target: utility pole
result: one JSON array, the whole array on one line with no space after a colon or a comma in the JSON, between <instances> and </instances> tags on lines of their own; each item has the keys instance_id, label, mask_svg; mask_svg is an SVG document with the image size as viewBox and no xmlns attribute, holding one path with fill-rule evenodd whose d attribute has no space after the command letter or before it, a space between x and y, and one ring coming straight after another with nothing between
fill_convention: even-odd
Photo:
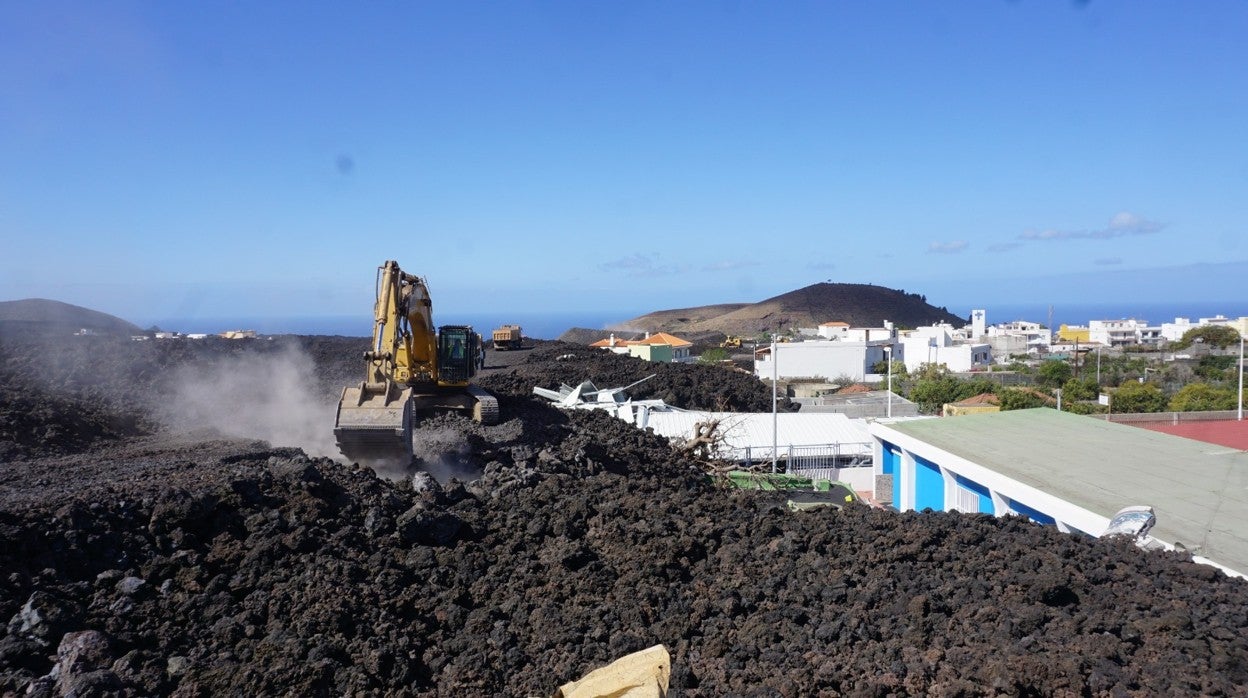
<instances>
[{"instance_id":1,"label":"utility pole","mask_svg":"<svg viewBox=\"0 0 1248 698\"><path fill-rule=\"evenodd\" d=\"M887 399L887 417L891 418L892 414L892 363L891 357L892 353L892 347L891 345L884 348L885 352L885 356L887 363L887 388L888 392Z\"/></svg>"},{"instance_id":2,"label":"utility pole","mask_svg":"<svg viewBox=\"0 0 1248 698\"><path fill-rule=\"evenodd\" d=\"M773 333L771 348L771 356L773 367L773 439L772 462L772 474L777 473L778 421L777 413L778 395L777 391L778 379L778 366L777 345L775 336Z\"/></svg>"},{"instance_id":3,"label":"utility pole","mask_svg":"<svg viewBox=\"0 0 1248 698\"><path fill-rule=\"evenodd\" d=\"M1243 421L1244 389L1244 354L1245 338L1241 332L1239 359L1238 407L1237 408L1237 421Z\"/></svg>"}]
</instances>

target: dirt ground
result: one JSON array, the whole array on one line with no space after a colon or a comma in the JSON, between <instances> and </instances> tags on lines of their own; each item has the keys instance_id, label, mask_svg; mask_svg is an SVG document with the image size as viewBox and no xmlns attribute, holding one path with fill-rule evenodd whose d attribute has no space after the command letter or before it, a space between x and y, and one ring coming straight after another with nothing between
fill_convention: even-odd
<instances>
[{"instance_id":1,"label":"dirt ground","mask_svg":"<svg viewBox=\"0 0 1248 698\"><path fill-rule=\"evenodd\" d=\"M600 413L560 413L530 391L588 379L610 388L656 374L633 393L687 407L770 409L770 391L749 376L708 366L656 366L563 343L489 354L481 384L500 397L503 422L486 428L449 415L422 422L424 470L396 481L334 458L324 447L340 387L359 380L366 340L330 337L144 342L77 336L52 345L0 338L0 580L0 695L303 695L539 696L623 654L661 643L672 652L672 696L743 696L1054 696L1248 695L1248 584L1170 553L1144 553L1127 543L1074 537L1012 517L888 511L861 506L791 513L778 495L725 489L673 454L666 441Z\"/></svg>"}]
</instances>

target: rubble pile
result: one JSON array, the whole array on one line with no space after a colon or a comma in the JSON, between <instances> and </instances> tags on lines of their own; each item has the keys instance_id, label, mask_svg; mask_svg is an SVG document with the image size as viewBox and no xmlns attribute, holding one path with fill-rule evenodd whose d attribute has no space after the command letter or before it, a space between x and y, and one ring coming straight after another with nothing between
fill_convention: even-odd
<instances>
[{"instance_id":1,"label":"rubble pile","mask_svg":"<svg viewBox=\"0 0 1248 698\"><path fill-rule=\"evenodd\" d=\"M49 455L27 449L0 464L0 695L542 695L624 654L662 643L672 652L671 695L1241 695L1248 679L1248 584L1170 553L1145 553L1125 542L1077 538L1012 517L898 513L861 506L791 513L782 495L726 489L674 457L666 441L600 412L561 412L529 394L535 380L625 385L657 367L643 365L631 376L613 360L555 345L516 355L517 365L482 379L499 397L505 421L487 428L453 416L428 419L421 428L451 433L452 451L473 478L439 483L424 473L394 483L365 468L307 455L291 445L175 433L166 427L87 441ZM95 388L21 371L37 365L1 343L5 379L51 407L42 424L56 424L54 397L115 410L130 398L134 419L162 423L145 396L177 362L215 360L210 345L157 350L137 344L96 352ZM354 379L359 339L298 339L327 383ZM738 388L715 386L708 367L663 367L650 389L677 404L701 389L736 397ZM257 341L249 348L218 344L220 352L273 351Z\"/></svg>"}]
</instances>

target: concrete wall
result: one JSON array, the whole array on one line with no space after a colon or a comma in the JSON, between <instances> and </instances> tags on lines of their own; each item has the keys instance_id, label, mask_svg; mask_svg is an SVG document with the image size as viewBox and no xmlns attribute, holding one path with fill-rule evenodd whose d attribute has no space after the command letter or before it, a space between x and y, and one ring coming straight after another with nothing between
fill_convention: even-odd
<instances>
[{"instance_id":1,"label":"concrete wall","mask_svg":"<svg viewBox=\"0 0 1248 698\"><path fill-rule=\"evenodd\" d=\"M944 511L963 510L973 497L980 511L1000 516L1022 514L1039 523L1053 525L1063 531L1100 535L1108 524L1109 519L1040 490L1002 475L983 466L892 429L887 424L873 423L868 428L876 442L873 449L875 475L892 475L892 506L902 511L931 509ZM985 506L985 496L992 506Z\"/></svg>"},{"instance_id":2,"label":"concrete wall","mask_svg":"<svg viewBox=\"0 0 1248 698\"><path fill-rule=\"evenodd\" d=\"M670 345L661 344L657 345L630 345L628 348L628 354L648 361L665 363L673 361L673 349Z\"/></svg>"}]
</instances>

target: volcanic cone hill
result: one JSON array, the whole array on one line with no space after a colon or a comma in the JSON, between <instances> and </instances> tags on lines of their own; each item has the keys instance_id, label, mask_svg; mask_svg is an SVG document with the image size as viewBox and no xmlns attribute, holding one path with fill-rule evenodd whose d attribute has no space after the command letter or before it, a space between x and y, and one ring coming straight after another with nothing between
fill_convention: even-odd
<instances>
[{"instance_id":1,"label":"volcanic cone hill","mask_svg":"<svg viewBox=\"0 0 1248 698\"><path fill-rule=\"evenodd\" d=\"M360 339L292 337L282 341L122 342L87 336L85 344L0 342L0 378L28 397L43 428L89 429L61 401L93 414L125 413L151 427L53 449L37 443L0 462L0 695L253 695L540 696L626 653L661 643L672 652L672 696L941 695L1241 695L1248 682L1248 585L1176 553L1145 553L1127 542L1076 537L1015 517L890 511L863 506L792 512L780 494L727 489L678 456L664 439L601 412L561 412L530 393L533 387L590 379L612 388L652 372L643 362L558 343L488 357L483 385L499 396L504 421L487 427L453 416L426 418L417 431L443 446L421 457L426 468L454 460L465 478L436 481L425 473L393 482L357 465L309 455L297 443L243 438L177 426L178 401L146 399L205 373L230 396L232 411L282 391L265 381L288 363L312 389L306 399L332 401L332 385L359 379ZM709 366L672 367L637 387L689 404L754 404L746 384L703 397L734 372ZM223 378L251 363L263 366L255 393L241 393ZM80 370L70 358L94 356L97 371Z\"/></svg>"},{"instance_id":2,"label":"volcanic cone hill","mask_svg":"<svg viewBox=\"0 0 1248 698\"><path fill-rule=\"evenodd\" d=\"M838 283L818 283L759 302L747 304L724 304L653 312L619 324L621 330L666 332L682 336L710 332L741 336L750 336L769 331L786 330L795 327L815 327L824 322L841 321L853 326L882 326L887 319L899 327L911 327L946 322L959 326L966 323L965 319L927 303L924 296L875 285Z\"/></svg>"},{"instance_id":3,"label":"volcanic cone hill","mask_svg":"<svg viewBox=\"0 0 1248 698\"><path fill-rule=\"evenodd\" d=\"M70 335L83 329L102 334L129 336L141 332L139 327L122 319L105 313L58 301L43 299L25 299L13 301L0 301L0 335Z\"/></svg>"}]
</instances>

